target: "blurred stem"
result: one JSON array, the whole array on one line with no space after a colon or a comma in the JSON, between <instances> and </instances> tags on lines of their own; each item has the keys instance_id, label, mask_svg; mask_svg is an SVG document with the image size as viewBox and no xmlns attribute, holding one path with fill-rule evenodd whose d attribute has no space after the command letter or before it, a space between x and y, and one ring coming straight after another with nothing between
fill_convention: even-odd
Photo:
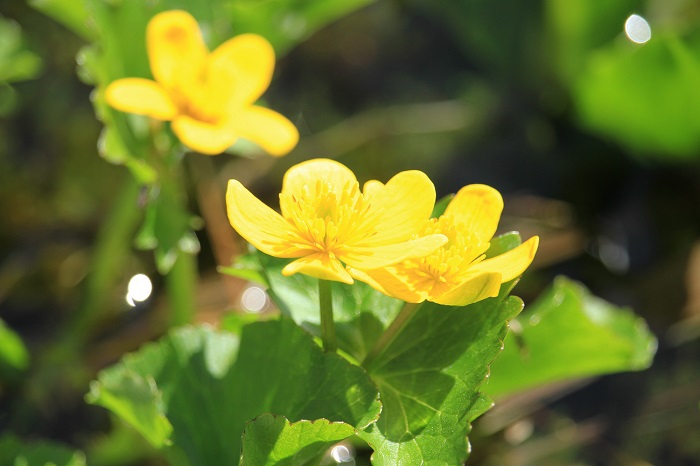
<instances>
[{"instance_id":1,"label":"blurred stem","mask_svg":"<svg viewBox=\"0 0 700 466\"><path fill-rule=\"evenodd\" d=\"M362 362L362 366L369 370L372 363L393 341L400 332L412 318L421 306L423 303L405 303L398 315L392 322L386 330L380 337Z\"/></svg>"},{"instance_id":2,"label":"blurred stem","mask_svg":"<svg viewBox=\"0 0 700 466\"><path fill-rule=\"evenodd\" d=\"M106 219L102 225L97 237L91 260L90 272L86 279L81 302L77 310L72 316L64 333L65 337L65 343L69 345L80 346L90 337L90 332L92 328L102 315L101 310L108 308L108 301L112 299L111 291L115 282L122 272L124 261L127 259L132 237L141 216L141 210L137 208L140 189L139 183L130 176L126 176L121 190L112 206Z\"/></svg>"},{"instance_id":3,"label":"blurred stem","mask_svg":"<svg viewBox=\"0 0 700 466\"><path fill-rule=\"evenodd\" d=\"M199 156L197 157L187 157L188 168L193 175L199 212L204 219L206 226L205 230L209 238L212 250L217 264L223 266L229 266L239 253L236 241L235 231L228 221L226 212L225 191L218 181L215 167L210 156ZM233 305L239 297L240 290L244 281L224 274L220 274L222 285L227 294L229 304Z\"/></svg>"},{"instance_id":4,"label":"blurred stem","mask_svg":"<svg viewBox=\"0 0 700 466\"><path fill-rule=\"evenodd\" d=\"M197 282L197 259L195 255L180 252L177 259L169 273L165 276L167 292L170 304L169 327L173 327L186 324L192 322L195 314L195 285Z\"/></svg>"},{"instance_id":5,"label":"blurred stem","mask_svg":"<svg viewBox=\"0 0 700 466\"><path fill-rule=\"evenodd\" d=\"M332 296L331 281L319 279L319 299L321 330L321 334L324 352L335 352L337 348L335 329L333 319Z\"/></svg>"}]
</instances>

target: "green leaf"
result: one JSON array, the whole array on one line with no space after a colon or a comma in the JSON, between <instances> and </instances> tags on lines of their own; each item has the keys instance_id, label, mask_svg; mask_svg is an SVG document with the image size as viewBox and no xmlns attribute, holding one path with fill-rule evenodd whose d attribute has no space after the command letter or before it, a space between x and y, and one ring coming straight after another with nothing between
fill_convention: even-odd
<instances>
[{"instance_id":1,"label":"green leaf","mask_svg":"<svg viewBox=\"0 0 700 466\"><path fill-rule=\"evenodd\" d=\"M700 107L700 91L696 90L696 84L700 79L700 39L696 38L693 42L681 40L677 37L660 35L641 45L625 42L621 44L613 42L591 55L587 61L587 66L574 83L574 99L580 119L584 126L621 143L639 154L656 154L696 158L700 149L700 122L695 116L694 109Z\"/></svg>"},{"instance_id":2,"label":"green leaf","mask_svg":"<svg viewBox=\"0 0 700 466\"><path fill-rule=\"evenodd\" d=\"M140 410L146 400L153 406L139 417L123 418L158 447L173 442L166 449L172 456L185 456L191 464L237 464L240 454L242 433L247 421L268 412L284 416L293 423L303 419L327 419L334 422L344 422L355 428L361 428L376 420L380 410L376 389L362 369L350 364L338 355L323 353L311 337L288 319L277 321L259 322L244 327L240 338L228 332L218 332L206 327L185 327L172 332L158 342L146 346L134 354L125 356L120 363L100 373L88 396L89 402L102 405L119 415ZM157 433L151 431L163 415L172 427L170 435L163 429ZM146 390L151 382L156 392ZM286 452L293 446L284 445ZM300 450L307 446L299 444Z\"/></svg>"},{"instance_id":3,"label":"green leaf","mask_svg":"<svg viewBox=\"0 0 700 466\"><path fill-rule=\"evenodd\" d=\"M519 232L511 231L491 239L489 248L486 252L486 258L494 257L504 253L520 245L522 242Z\"/></svg>"},{"instance_id":4,"label":"green leaf","mask_svg":"<svg viewBox=\"0 0 700 466\"><path fill-rule=\"evenodd\" d=\"M161 274L166 274L171 270L177 259L179 254L196 254L199 250L199 243L196 236L192 230L193 217L186 209L184 195L173 182L163 179L158 187L152 190L151 198L147 206L144 223L136 238L136 245L143 249L155 249L156 266Z\"/></svg>"},{"instance_id":5,"label":"green leaf","mask_svg":"<svg viewBox=\"0 0 700 466\"><path fill-rule=\"evenodd\" d=\"M29 3L32 7L61 23L83 38L86 39L91 39L93 35L88 27L88 15L85 6L84 0L30 0Z\"/></svg>"},{"instance_id":6,"label":"green leaf","mask_svg":"<svg viewBox=\"0 0 700 466\"><path fill-rule=\"evenodd\" d=\"M251 252L237 257L234 263L231 267L227 267L221 266L217 267L217 271L221 273L239 278L259 284L269 288L269 284L262 266L258 254L260 254L251 247Z\"/></svg>"},{"instance_id":7,"label":"green leaf","mask_svg":"<svg viewBox=\"0 0 700 466\"><path fill-rule=\"evenodd\" d=\"M150 377L141 375L127 369L123 371L107 371L103 372L99 382L92 381L88 401L99 404L115 413L123 420L133 426L140 426L139 431L150 443L159 448L170 444L169 439L173 429L163 411L162 392L158 389L154 380ZM123 400L130 400L125 404ZM156 357L152 355L147 357Z\"/></svg>"},{"instance_id":8,"label":"green leaf","mask_svg":"<svg viewBox=\"0 0 700 466\"><path fill-rule=\"evenodd\" d=\"M669 8L664 15L673 21L664 20L647 8L652 31L652 38L644 44L633 43L625 37L624 24L631 13L641 13L638 0L622 0L614 2L593 2L586 0L546 0L545 15L550 37L547 55L553 57L562 83L570 92L576 113L582 125L588 129L615 141L640 155L668 156L696 158L700 147L699 124L692 111L700 104L700 95L695 84L700 76L700 30L697 26L697 14L686 11L680 4Z\"/></svg>"},{"instance_id":9,"label":"green leaf","mask_svg":"<svg viewBox=\"0 0 700 466\"><path fill-rule=\"evenodd\" d=\"M268 286L266 279L260 272L255 270L235 267L227 267L220 266L216 269L220 273L239 278L266 286Z\"/></svg>"},{"instance_id":10,"label":"green leaf","mask_svg":"<svg viewBox=\"0 0 700 466\"><path fill-rule=\"evenodd\" d=\"M153 185L158 179L158 175L156 170L146 162L132 155L119 134L113 127L105 126L98 140L98 152L104 159L113 164L120 165L126 165L130 170L135 179L141 184L148 185Z\"/></svg>"},{"instance_id":11,"label":"green leaf","mask_svg":"<svg viewBox=\"0 0 700 466\"><path fill-rule=\"evenodd\" d=\"M16 378L22 370L27 369L30 359L29 354L20 337L6 325L2 319L0 319L0 379Z\"/></svg>"},{"instance_id":12,"label":"green leaf","mask_svg":"<svg viewBox=\"0 0 700 466\"><path fill-rule=\"evenodd\" d=\"M507 321L516 316L522 307L522 302L514 297L504 299L498 296L464 307L449 307L427 302L422 305L398 334L369 365L370 375L379 388L383 409L379 420L359 435L375 449L373 460L374 465L433 464L455 465L464 463L468 454L467 436L471 421L492 406L489 400L477 391L489 372L489 365L500 352L507 329Z\"/></svg>"},{"instance_id":13,"label":"green leaf","mask_svg":"<svg viewBox=\"0 0 700 466\"><path fill-rule=\"evenodd\" d=\"M646 369L651 364L656 348L656 339L649 331L644 321L629 310L618 308L592 295L582 286L560 276L552 286L513 323L514 331L506 338L504 351L492 366L489 382L481 388L491 396L503 396L548 383L615 372Z\"/></svg>"},{"instance_id":14,"label":"green leaf","mask_svg":"<svg viewBox=\"0 0 700 466\"><path fill-rule=\"evenodd\" d=\"M436 202L435 206L431 215L432 218L436 218L441 216L445 211L447 207L454 197L454 194L449 194L440 199Z\"/></svg>"},{"instance_id":15,"label":"green leaf","mask_svg":"<svg viewBox=\"0 0 700 466\"><path fill-rule=\"evenodd\" d=\"M24 47L21 30L18 24L14 21L5 19L0 14L0 83L6 83L26 80L36 77L40 70L41 66L41 59L35 54Z\"/></svg>"},{"instance_id":16,"label":"green leaf","mask_svg":"<svg viewBox=\"0 0 700 466\"><path fill-rule=\"evenodd\" d=\"M70 449L65 446L56 443L43 441L37 442L25 443L16 437L10 434L5 434L0 439L0 466L85 466L86 464L84 456L81 452Z\"/></svg>"},{"instance_id":17,"label":"green leaf","mask_svg":"<svg viewBox=\"0 0 700 466\"><path fill-rule=\"evenodd\" d=\"M266 413L247 423L243 436L243 446L241 460L241 466L293 466L319 463L318 459L322 457L330 447L354 434L355 429L348 424L321 419L313 421L303 420L292 424L284 417Z\"/></svg>"}]
</instances>

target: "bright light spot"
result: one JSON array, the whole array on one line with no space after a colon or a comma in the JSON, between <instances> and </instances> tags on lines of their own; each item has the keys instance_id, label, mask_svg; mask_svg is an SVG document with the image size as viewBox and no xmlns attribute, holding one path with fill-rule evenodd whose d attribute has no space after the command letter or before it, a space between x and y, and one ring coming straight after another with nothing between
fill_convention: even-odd
<instances>
[{"instance_id":1,"label":"bright light spot","mask_svg":"<svg viewBox=\"0 0 700 466\"><path fill-rule=\"evenodd\" d=\"M345 445L341 444L333 447L330 454L333 459L336 463L347 463L354 462L354 450L351 450L352 447L348 448L349 447Z\"/></svg>"},{"instance_id":2,"label":"bright light spot","mask_svg":"<svg viewBox=\"0 0 700 466\"><path fill-rule=\"evenodd\" d=\"M625 22L625 30L626 34L631 41L641 44L647 42L651 37L651 31L650 26L644 18L633 13Z\"/></svg>"},{"instance_id":3,"label":"bright light spot","mask_svg":"<svg viewBox=\"0 0 700 466\"><path fill-rule=\"evenodd\" d=\"M126 299L127 303L133 307L138 302L142 302L149 298L152 292L152 284L149 278L143 274L137 274L131 278L128 285Z\"/></svg>"},{"instance_id":4,"label":"bright light spot","mask_svg":"<svg viewBox=\"0 0 700 466\"><path fill-rule=\"evenodd\" d=\"M241 298L241 303L245 311L251 313L258 313L263 311L268 305L268 297L263 289L254 285L250 285L244 292Z\"/></svg>"}]
</instances>

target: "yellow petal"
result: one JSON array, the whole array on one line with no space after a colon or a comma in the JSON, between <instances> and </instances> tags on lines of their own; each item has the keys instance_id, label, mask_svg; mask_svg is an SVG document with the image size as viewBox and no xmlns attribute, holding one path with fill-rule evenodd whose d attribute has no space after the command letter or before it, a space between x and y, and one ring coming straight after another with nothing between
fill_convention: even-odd
<instances>
[{"instance_id":1,"label":"yellow petal","mask_svg":"<svg viewBox=\"0 0 700 466\"><path fill-rule=\"evenodd\" d=\"M280 114L267 108L256 106L238 108L227 116L227 121L235 130L238 135L257 144L272 156L284 156L295 147L299 139L299 132L292 122Z\"/></svg>"},{"instance_id":2,"label":"yellow petal","mask_svg":"<svg viewBox=\"0 0 700 466\"><path fill-rule=\"evenodd\" d=\"M362 247L357 247L349 248L339 253L339 259L354 268L362 270L374 269L394 264L410 258L423 257L431 253L447 242L447 237L440 234L426 236L413 240L397 243L366 248Z\"/></svg>"},{"instance_id":3,"label":"yellow petal","mask_svg":"<svg viewBox=\"0 0 700 466\"><path fill-rule=\"evenodd\" d=\"M483 243L488 243L496 231L503 207L502 197L498 191L488 186L475 184L466 186L461 189L447 207L444 216L451 218L456 226L462 224L465 229Z\"/></svg>"},{"instance_id":4,"label":"yellow petal","mask_svg":"<svg viewBox=\"0 0 700 466\"><path fill-rule=\"evenodd\" d=\"M351 276L356 279L366 283L378 291L384 294L401 300L407 302L416 303L423 302L427 297L425 290L416 290L409 285L407 280L403 279L396 272L393 267L364 271L348 267L348 270Z\"/></svg>"},{"instance_id":5,"label":"yellow petal","mask_svg":"<svg viewBox=\"0 0 700 466\"><path fill-rule=\"evenodd\" d=\"M373 208L383 212L376 225L377 234L357 245L375 247L379 245L399 242L410 238L419 231L429 217L434 206L436 197L434 185L423 172L413 170L399 173L392 178L381 188L377 185L369 184Z\"/></svg>"},{"instance_id":6,"label":"yellow petal","mask_svg":"<svg viewBox=\"0 0 700 466\"><path fill-rule=\"evenodd\" d=\"M367 198L372 197L376 195L384 188L384 184L377 180L368 180L363 186L363 191L362 189L363 195Z\"/></svg>"},{"instance_id":7,"label":"yellow petal","mask_svg":"<svg viewBox=\"0 0 700 466\"><path fill-rule=\"evenodd\" d=\"M208 84L216 88L220 95L227 95L229 101L234 107L253 104L269 86L274 71L275 59L274 51L270 43L263 37L255 34L242 34L226 41L214 50L210 55L207 62Z\"/></svg>"},{"instance_id":8,"label":"yellow petal","mask_svg":"<svg viewBox=\"0 0 700 466\"><path fill-rule=\"evenodd\" d=\"M177 108L175 104L164 89L155 82L147 79L139 78L123 78L115 81L109 84L105 90L105 98L108 104L114 108L123 112L147 115L159 120L171 120L177 115Z\"/></svg>"},{"instance_id":9,"label":"yellow petal","mask_svg":"<svg viewBox=\"0 0 700 466\"><path fill-rule=\"evenodd\" d=\"M327 254L321 253L311 255L302 257L285 266L282 271L283 275L288 276L298 273L309 275L320 279L338 281L348 284L353 284L353 279L337 259L331 259Z\"/></svg>"},{"instance_id":10,"label":"yellow petal","mask_svg":"<svg viewBox=\"0 0 700 466\"><path fill-rule=\"evenodd\" d=\"M146 39L151 71L156 81L167 89L184 92L189 88L196 86L201 77L208 51L203 41L199 27L195 19L187 12L180 10L170 10L155 15L150 21L147 27Z\"/></svg>"},{"instance_id":11,"label":"yellow petal","mask_svg":"<svg viewBox=\"0 0 700 466\"><path fill-rule=\"evenodd\" d=\"M172 123L172 128L175 133L183 144L194 150L203 154L214 155L221 153L230 146L237 140L237 135L230 126L222 125L216 125L197 120L185 115L181 115L174 119Z\"/></svg>"},{"instance_id":12,"label":"yellow petal","mask_svg":"<svg viewBox=\"0 0 700 466\"><path fill-rule=\"evenodd\" d=\"M377 232L374 236L361 238L359 243L351 244L352 248L371 248L405 241L417 234L425 222L429 218L435 204L435 187L425 173L415 170L410 170L398 174L389 180L385 185L373 180L366 183L364 187L371 200L373 211L381 214L376 220L375 228Z\"/></svg>"},{"instance_id":13,"label":"yellow petal","mask_svg":"<svg viewBox=\"0 0 700 466\"><path fill-rule=\"evenodd\" d=\"M521 275L529 266L532 262L538 247L539 237L535 236L524 243L515 248L495 257L484 260L470 267L469 272L476 272L480 273L497 272L501 274L503 283L509 281Z\"/></svg>"},{"instance_id":14,"label":"yellow petal","mask_svg":"<svg viewBox=\"0 0 700 466\"><path fill-rule=\"evenodd\" d=\"M482 273L474 275L470 275L468 279L458 285L446 293L438 296L430 296L428 300L440 304L454 306L463 306L491 297L497 296L502 282L500 273Z\"/></svg>"},{"instance_id":15,"label":"yellow petal","mask_svg":"<svg viewBox=\"0 0 700 466\"><path fill-rule=\"evenodd\" d=\"M284 198L293 196L300 197L305 187L312 187L316 185L319 180L327 181L331 185L340 189L347 184L357 183L354 173L349 169L343 165L333 160L327 159L312 159L293 166L286 172L283 179L282 192L281 198ZM281 206L283 215L288 216L283 203Z\"/></svg>"},{"instance_id":16,"label":"yellow petal","mask_svg":"<svg viewBox=\"0 0 700 466\"><path fill-rule=\"evenodd\" d=\"M305 253L289 249L289 239L295 237L295 233L287 222L276 212L258 199L237 180L229 180L226 196L227 211L229 220L234 229L251 244L264 253L278 257L287 258L298 257Z\"/></svg>"}]
</instances>

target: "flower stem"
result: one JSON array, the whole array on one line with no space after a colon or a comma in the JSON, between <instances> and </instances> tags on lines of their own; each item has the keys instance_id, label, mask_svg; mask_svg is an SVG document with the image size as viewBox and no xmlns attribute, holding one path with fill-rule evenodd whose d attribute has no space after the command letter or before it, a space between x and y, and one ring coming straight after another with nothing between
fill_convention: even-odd
<instances>
[{"instance_id":1,"label":"flower stem","mask_svg":"<svg viewBox=\"0 0 700 466\"><path fill-rule=\"evenodd\" d=\"M319 303L320 311L321 333L324 352L335 352L337 348L335 329L333 318L332 295L331 282L323 279L319 279Z\"/></svg>"},{"instance_id":2,"label":"flower stem","mask_svg":"<svg viewBox=\"0 0 700 466\"><path fill-rule=\"evenodd\" d=\"M372 362L393 342L396 337L411 319L423 303L405 303L398 315L392 322L383 334L382 334L368 353L362 363L362 366L369 370Z\"/></svg>"},{"instance_id":3,"label":"flower stem","mask_svg":"<svg viewBox=\"0 0 700 466\"><path fill-rule=\"evenodd\" d=\"M166 288L170 307L170 312L168 326L175 327L193 322L196 308L195 299L197 280L197 256L179 251L177 260L170 271L165 277Z\"/></svg>"}]
</instances>

